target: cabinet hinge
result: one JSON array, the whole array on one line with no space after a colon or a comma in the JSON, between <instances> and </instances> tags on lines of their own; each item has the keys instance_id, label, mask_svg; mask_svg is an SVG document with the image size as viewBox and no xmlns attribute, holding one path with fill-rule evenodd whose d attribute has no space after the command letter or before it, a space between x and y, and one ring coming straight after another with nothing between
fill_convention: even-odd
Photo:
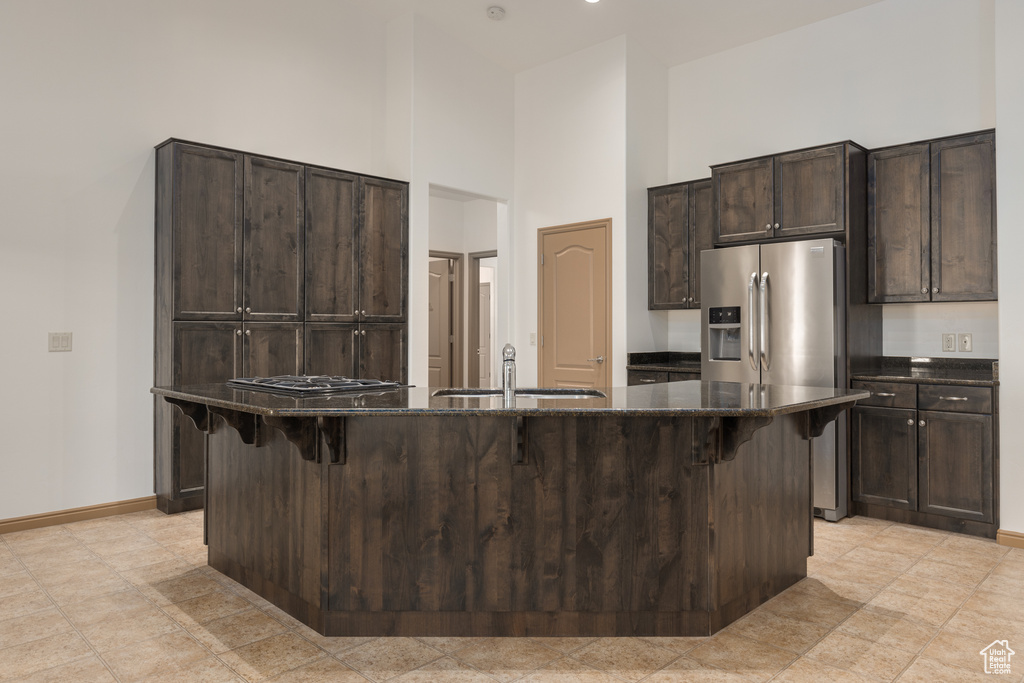
<instances>
[{"instance_id":1,"label":"cabinet hinge","mask_svg":"<svg viewBox=\"0 0 1024 683\"><path fill-rule=\"evenodd\" d=\"M453 282L455 281L455 277L454 274L449 273L448 278L449 282Z\"/></svg>"},{"instance_id":2,"label":"cabinet hinge","mask_svg":"<svg viewBox=\"0 0 1024 683\"><path fill-rule=\"evenodd\" d=\"M449 343L454 343L454 337L453 335L449 335Z\"/></svg>"},{"instance_id":3,"label":"cabinet hinge","mask_svg":"<svg viewBox=\"0 0 1024 683\"><path fill-rule=\"evenodd\" d=\"M545 346L544 345L544 337L545 336L541 335L541 347Z\"/></svg>"}]
</instances>

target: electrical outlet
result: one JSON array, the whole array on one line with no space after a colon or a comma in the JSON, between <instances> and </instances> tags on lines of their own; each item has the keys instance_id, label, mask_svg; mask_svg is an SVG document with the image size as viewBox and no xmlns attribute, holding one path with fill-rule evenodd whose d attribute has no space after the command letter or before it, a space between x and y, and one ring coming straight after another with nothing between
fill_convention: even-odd
<instances>
[{"instance_id":1,"label":"electrical outlet","mask_svg":"<svg viewBox=\"0 0 1024 683\"><path fill-rule=\"evenodd\" d=\"M972 333L960 333L958 336L958 349L962 352L970 352L973 350L972 339Z\"/></svg>"},{"instance_id":2,"label":"electrical outlet","mask_svg":"<svg viewBox=\"0 0 1024 683\"><path fill-rule=\"evenodd\" d=\"M68 332L54 333L48 333L48 352L70 352L72 349L72 333Z\"/></svg>"},{"instance_id":3,"label":"electrical outlet","mask_svg":"<svg viewBox=\"0 0 1024 683\"><path fill-rule=\"evenodd\" d=\"M956 335L952 333L942 333L942 352L953 352L957 351L957 346Z\"/></svg>"}]
</instances>

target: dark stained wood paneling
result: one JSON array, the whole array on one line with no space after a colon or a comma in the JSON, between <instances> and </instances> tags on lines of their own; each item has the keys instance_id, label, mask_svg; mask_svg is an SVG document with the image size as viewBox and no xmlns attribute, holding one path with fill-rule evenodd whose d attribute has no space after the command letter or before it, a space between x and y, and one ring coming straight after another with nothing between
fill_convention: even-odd
<instances>
[{"instance_id":1,"label":"dark stained wood paneling","mask_svg":"<svg viewBox=\"0 0 1024 683\"><path fill-rule=\"evenodd\" d=\"M686 182L674 185L655 188L648 190L648 310L686 308L689 295L690 265L689 250L689 186Z\"/></svg>"},{"instance_id":2,"label":"dark stained wood paneling","mask_svg":"<svg viewBox=\"0 0 1024 683\"><path fill-rule=\"evenodd\" d=\"M407 326L403 324L364 324L359 327L358 378L377 379L408 382L406 361L407 345Z\"/></svg>"},{"instance_id":3,"label":"dark stained wood paneling","mask_svg":"<svg viewBox=\"0 0 1024 683\"><path fill-rule=\"evenodd\" d=\"M851 410L852 476L853 499L860 502L887 505L898 508L917 510L918 472L917 410L868 407L858 406Z\"/></svg>"},{"instance_id":4,"label":"dark stained wood paneling","mask_svg":"<svg viewBox=\"0 0 1024 683\"><path fill-rule=\"evenodd\" d=\"M326 322L353 322L358 319L356 294L358 285L356 256L357 252L356 234L359 217L359 192L357 176L318 168L306 168L306 199L305 214L306 224L305 247L306 251L305 272L306 320Z\"/></svg>"},{"instance_id":5,"label":"dark stained wood paneling","mask_svg":"<svg viewBox=\"0 0 1024 683\"><path fill-rule=\"evenodd\" d=\"M835 145L828 147L782 154L775 158L775 222L779 226L773 230L774 237L791 237L843 233L845 229L844 184L845 145Z\"/></svg>"},{"instance_id":6,"label":"dark stained wood paneling","mask_svg":"<svg viewBox=\"0 0 1024 683\"><path fill-rule=\"evenodd\" d=\"M173 194L170 198L171 224L166 226L172 235L173 319L230 320L240 318L242 278L241 274L243 210L243 167L241 154L186 145L173 145Z\"/></svg>"},{"instance_id":7,"label":"dark stained wood paneling","mask_svg":"<svg viewBox=\"0 0 1024 683\"><path fill-rule=\"evenodd\" d=\"M712 168L714 227L713 241L715 245L764 239L771 237L774 218L773 175L774 171L773 156Z\"/></svg>"},{"instance_id":8,"label":"dark stained wood paneling","mask_svg":"<svg viewBox=\"0 0 1024 683\"><path fill-rule=\"evenodd\" d=\"M712 181L708 179L691 183L689 201L690 228L689 233L689 271L690 275L688 307L699 309L701 304L701 290L700 253L713 247L714 222Z\"/></svg>"},{"instance_id":9,"label":"dark stained wood paneling","mask_svg":"<svg viewBox=\"0 0 1024 683\"><path fill-rule=\"evenodd\" d=\"M988 523L993 520L992 419L991 415L965 414L929 411L919 411L919 510Z\"/></svg>"},{"instance_id":10,"label":"dark stained wood paneling","mask_svg":"<svg viewBox=\"0 0 1024 683\"><path fill-rule=\"evenodd\" d=\"M932 301L993 300L997 299L996 235L995 143L994 133L989 133L939 140L931 143L931 225Z\"/></svg>"},{"instance_id":11,"label":"dark stained wood paneling","mask_svg":"<svg viewBox=\"0 0 1024 683\"><path fill-rule=\"evenodd\" d=\"M267 377L281 375L303 375L303 325L299 323L244 323L243 328L243 357L241 365L243 376L250 377Z\"/></svg>"},{"instance_id":12,"label":"dark stained wood paneling","mask_svg":"<svg viewBox=\"0 0 1024 683\"><path fill-rule=\"evenodd\" d=\"M353 378L358 377L356 363L358 344L358 326L354 324L316 323L306 323L305 328L305 339L304 352L305 356L304 373L311 375L333 375Z\"/></svg>"},{"instance_id":13,"label":"dark stained wood paneling","mask_svg":"<svg viewBox=\"0 0 1024 683\"><path fill-rule=\"evenodd\" d=\"M930 220L929 197L930 159L928 142L879 150L868 155L868 296L871 303L885 303L930 301L931 272L930 259Z\"/></svg>"},{"instance_id":14,"label":"dark stained wood paneling","mask_svg":"<svg viewBox=\"0 0 1024 683\"><path fill-rule=\"evenodd\" d=\"M359 237L359 307L361 320L376 322L404 322L407 314L408 250L408 227L407 186L403 183L367 178L361 181L361 231Z\"/></svg>"},{"instance_id":15,"label":"dark stained wood paneling","mask_svg":"<svg viewBox=\"0 0 1024 683\"><path fill-rule=\"evenodd\" d=\"M245 320L302 322L304 303L304 170L302 166L253 156L245 156L245 202L244 263L243 276Z\"/></svg>"}]
</instances>

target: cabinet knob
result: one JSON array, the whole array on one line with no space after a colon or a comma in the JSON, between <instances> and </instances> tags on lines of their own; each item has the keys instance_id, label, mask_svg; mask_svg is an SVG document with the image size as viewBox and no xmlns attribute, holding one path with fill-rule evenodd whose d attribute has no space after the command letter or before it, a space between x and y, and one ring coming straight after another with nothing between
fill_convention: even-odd
<instances>
[{"instance_id":1,"label":"cabinet knob","mask_svg":"<svg viewBox=\"0 0 1024 683\"><path fill-rule=\"evenodd\" d=\"M366 331L364 330L362 330L361 333L362 336L365 336L366 335Z\"/></svg>"},{"instance_id":2,"label":"cabinet knob","mask_svg":"<svg viewBox=\"0 0 1024 683\"><path fill-rule=\"evenodd\" d=\"M911 426L914 424L914 420L912 419L908 419L907 422L907 424Z\"/></svg>"},{"instance_id":3,"label":"cabinet knob","mask_svg":"<svg viewBox=\"0 0 1024 683\"><path fill-rule=\"evenodd\" d=\"M775 228L773 229L779 229L780 225L779 223L775 223L773 227Z\"/></svg>"},{"instance_id":4,"label":"cabinet knob","mask_svg":"<svg viewBox=\"0 0 1024 683\"><path fill-rule=\"evenodd\" d=\"M238 306L236 310L237 313L241 313L243 310L241 306Z\"/></svg>"},{"instance_id":5,"label":"cabinet knob","mask_svg":"<svg viewBox=\"0 0 1024 683\"><path fill-rule=\"evenodd\" d=\"M359 334L359 330L353 330L353 334L354 336L358 336Z\"/></svg>"},{"instance_id":6,"label":"cabinet knob","mask_svg":"<svg viewBox=\"0 0 1024 683\"><path fill-rule=\"evenodd\" d=\"M245 334L246 336L250 336L251 334L251 330L245 330Z\"/></svg>"},{"instance_id":7,"label":"cabinet knob","mask_svg":"<svg viewBox=\"0 0 1024 683\"><path fill-rule=\"evenodd\" d=\"M918 424L920 427L924 427L926 424L927 423L923 420L920 420Z\"/></svg>"},{"instance_id":8,"label":"cabinet knob","mask_svg":"<svg viewBox=\"0 0 1024 683\"><path fill-rule=\"evenodd\" d=\"M242 331L239 329L237 330L236 331L236 336L240 336L242 335Z\"/></svg>"},{"instance_id":9,"label":"cabinet knob","mask_svg":"<svg viewBox=\"0 0 1024 683\"><path fill-rule=\"evenodd\" d=\"M353 314L356 316L360 315L359 314L359 311L360 310L356 309Z\"/></svg>"},{"instance_id":10,"label":"cabinet knob","mask_svg":"<svg viewBox=\"0 0 1024 683\"><path fill-rule=\"evenodd\" d=\"M366 311L364 310L362 310L361 313L362 316L366 316Z\"/></svg>"},{"instance_id":11,"label":"cabinet knob","mask_svg":"<svg viewBox=\"0 0 1024 683\"><path fill-rule=\"evenodd\" d=\"M694 301L693 298L694 297L689 297L688 300L688 302L692 303Z\"/></svg>"},{"instance_id":12,"label":"cabinet knob","mask_svg":"<svg viewBox=\"0 0 1024 683\"><path fill-rule=\"evenodd\" d=\"M247 307L246 306L245 311L247 314L252 312L252 311L251 307Z\"/></svg>"},{"instance_id":13,"label":"cabinet knob","mask_svg":"<svg viewBox=\"0 0 1024 683\"><path fill-rule=\"evenodd\" d=\"M772 228L771 224L766 224L765 229L766 231L770 231Z\"/></svg>"},{"instance_id":14,"label":"cabinet knob","mask_svg":"<svg viewBox=\"0 0 1024 683\"><path fill-rule=\"evenodd\" d=\"M927 294L928 292L928 291L927 287L923 287L921 290L922 295L923 294Z\"/></svg>"},{"instance_id":15,"label":"cabinet knob","mask_svg":"<svg viewBox=\"0 0 1024 683\"><path fill-rule=\"evenodd\" d=\"M939 294L939 289L940 288L937 287L933 288L932 292L937 294L938 292Z\"/></svg>"}]
</instances>

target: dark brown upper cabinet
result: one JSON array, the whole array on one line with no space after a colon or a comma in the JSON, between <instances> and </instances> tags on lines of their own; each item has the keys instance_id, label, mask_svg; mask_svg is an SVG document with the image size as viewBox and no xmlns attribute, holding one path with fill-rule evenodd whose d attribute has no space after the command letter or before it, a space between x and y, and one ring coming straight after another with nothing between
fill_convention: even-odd
<instances>
[{"instance_id":1,"label":"dark brown upper cabinet","mask_svg":"<svg viewBox=\"0 0 1024 683\"><path fill-rule=\"evenodd\" d=\"M358 298L359 317L361 321L384 322L405 322L407 313L407 288L402 284L408 281L408 246L407 242L408 200L407 186L403 183L373 178L364 178L361 182L361 217L358 244L359 277Z\"/></svg>"},{"instance_id":2,"label":"dark brown upper cabinet","mask_svg":"<svg viewBox=\"0 0 1024 683\"><path fill-rule=\"evenodd\" d=\"M976 133L874 150L868 155L868 297L872 303L996 300L995 131Z\"/></svg>"},{"instance_id":3,"label":"dark brown upper cabinet","mask_svg":"<svg viewBox=\"0 0 1024 683\"><path fill-rule=\"evenodd\" d=\"M299 322L303 320L304 296L304 168L300 165L246 155L245 160L245 223L243 239L244 268L243 273L243 319L254 321L282 321Z\"/></svg>"},{"instance_id":4,"label":"dark brown upper cabinet","mask_svg":"<svg viewBox=\"0 0 1024 683\"><path fill-rule=\"evenodd\" d=\"M358 279L357 248L357 231L359 220L360 185L358 176L319 168L307 168L306 173L306 321L327 322L356 322L359 317L357 298ZM351 369L348 373L334 372L318 372L312 374L340 374L351 376Z\"/></svg>"},{"instance_id":5,"label":"dark brown upper cabinet","mask_svg":"<svg viewBox=\"0 0 1024 683\"><path fill-rule=\"evenodd\" d=\"M833 235L840 239L844 237L849 220L847 206L857 195L857 183L863 189L862 164L859 176L850 160L864 151L850 141L838 144L786 153L712 167L712 192L713 240L716 245L801 237Z\"/></svg>"},{"instance_id":6,"label":"dark brown upper cabinet","mask_svg":"<svg viewBox=\"0 0 1024 683\"><path fill-rule=\"evenodd\" d=\"M648 189L648 255L649 271L648 294L650 310L700 308L700 251L712 248L711 201L711 180L706 179Z\"/></svg>"}]
</instances>

